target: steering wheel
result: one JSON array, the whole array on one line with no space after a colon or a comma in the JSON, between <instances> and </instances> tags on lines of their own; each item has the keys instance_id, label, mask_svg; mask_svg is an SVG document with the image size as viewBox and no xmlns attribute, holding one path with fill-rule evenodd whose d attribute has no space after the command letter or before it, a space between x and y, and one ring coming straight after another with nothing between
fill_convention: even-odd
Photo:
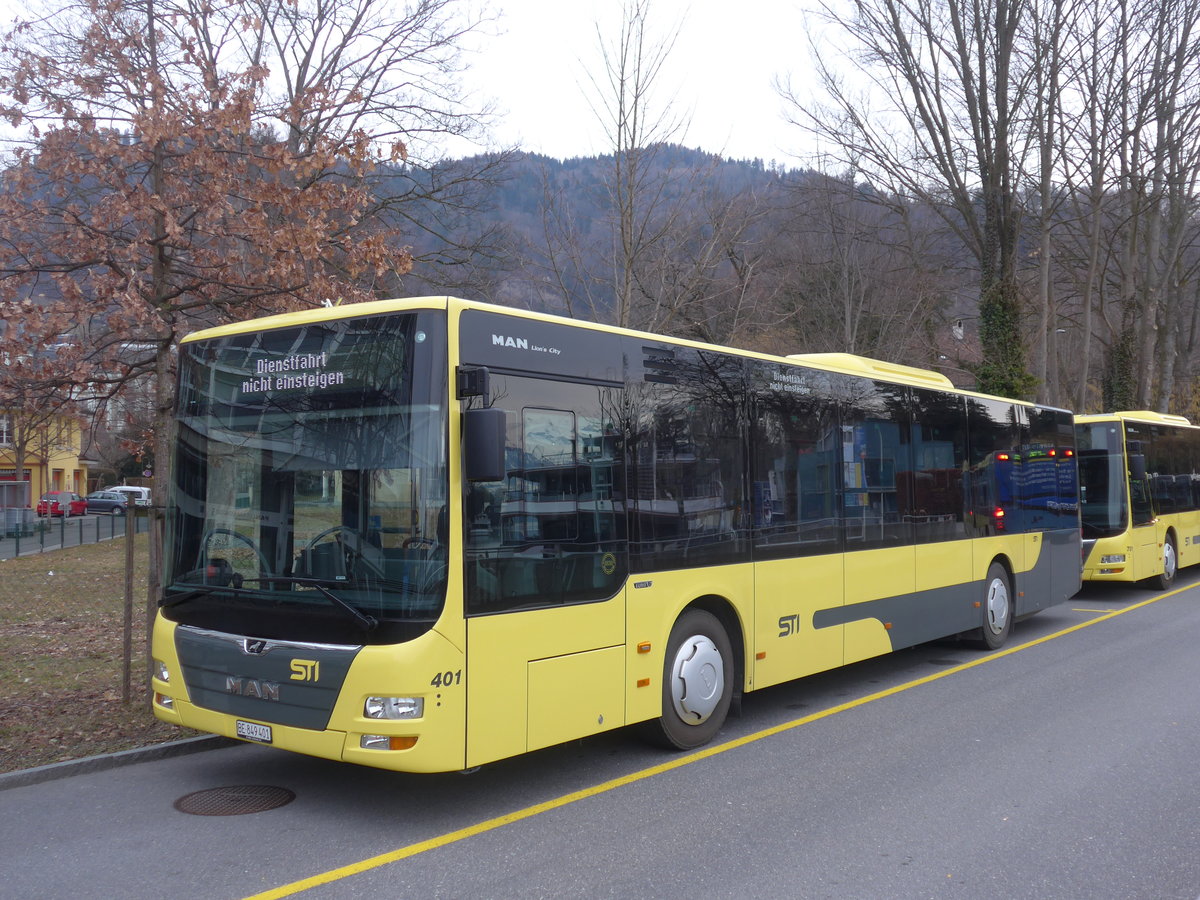
<instances>
[{"instance_id":1,"label":"steering wheel","mask_svg":"<svg viewBox=\"0 0 1200 900\"><path fill-rule=\"evenodd\" d=\"M258 545L250 538L232 529L220 528L214 528L207 531L202 539L199 566L200 570L207 570L210 565L210 558L218 559L210 556L209 544L213 537L219 535L233 538L249 547L257 559L260 574L267 574L270 570L269 564ZM243 579L239 573L233 572L229 563L226 559L223 564L229 568L230 583L235 587L240 587Z\"/></svg>"},{"instance_id":2,"label":"steering wheel","mask_svg":"<svg viewBox=\"0 0 1200 900\"><path fill-rule=\"evenodd\" d=\"M438 561L426 568L421 575L416 585L417 591L423 594L430 593L440 588L445 582L448 575L448 565L444 562Z\"/></svg>"},{"instance_id":3,"label":"steering wheel","mask_svg":"<svg viewBox=\"0 0 1200 900\"><path fill-rule=\"evenodd\" d=\"M401 545L403 549L432 550L437 547L437 542L434 538L417 535L408 538L403 541Z\"/></svg>"},{"instance_id":4,"label":"steering wheel","mask_svg":"<svg viewBox=\"0 0 1200 900\"><path fill-rule=\"evenodd\" d=\"M306 542L301 551L302 555L310 551L325 538L333 536L341 547L346 559L347 565L352 568L360 562L378 577L383 578L385 574L381 550L367 542L357 530L345 525L335 525L320 532Z\"/></svg>"}]
</instances>

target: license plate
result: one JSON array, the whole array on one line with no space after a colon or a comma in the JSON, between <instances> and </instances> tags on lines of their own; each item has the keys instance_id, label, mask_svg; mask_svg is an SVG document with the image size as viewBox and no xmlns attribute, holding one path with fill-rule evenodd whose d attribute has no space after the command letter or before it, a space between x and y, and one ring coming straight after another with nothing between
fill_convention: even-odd
<instances>
[{"instance_id":1,"label":"license plate","mask_svg":"<svg viewBox=\"0 0 1200 900\"><path fill-rule=\"evenodd\" d=\"M272 726L240 720L236 720L236 737L258 742L267 743L272 743Z\"/></svg>"}]
</instances>

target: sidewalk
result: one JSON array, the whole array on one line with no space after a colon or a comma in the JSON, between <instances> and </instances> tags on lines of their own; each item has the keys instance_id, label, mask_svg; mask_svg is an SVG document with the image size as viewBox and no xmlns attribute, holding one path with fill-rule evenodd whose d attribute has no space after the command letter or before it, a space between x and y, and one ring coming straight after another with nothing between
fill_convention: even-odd
<instances>
[{"instance_id":1,"label":"sidewalk","mask_svg":"<svg viewBox=\"0 0 1200 900\"><path fill-rule=\"evenodd\" d=\"M124 537L127 517L87 515L69 519L36 520L38 525L47 526L43 529L35 529L33 533L0 537L0 560L30 555ZM142 516L135 516L136 533L145 533L148 528L148 519Z\"/></svg>"},{"instance_id":2,"label":"sidewalk","mask_svg":"<svg viewBox=\"0 0 1200 900\"><path fill-rule=\"evenodd\" d=\"M242 742L216 735L201 735L170 742L106 754L80 758L28 769L22 769L0 774L0 792L8 789L42 783L81 774L91 773L154 760L171 758L214 749L235 746Z\"/></svg>"}]
</instances>

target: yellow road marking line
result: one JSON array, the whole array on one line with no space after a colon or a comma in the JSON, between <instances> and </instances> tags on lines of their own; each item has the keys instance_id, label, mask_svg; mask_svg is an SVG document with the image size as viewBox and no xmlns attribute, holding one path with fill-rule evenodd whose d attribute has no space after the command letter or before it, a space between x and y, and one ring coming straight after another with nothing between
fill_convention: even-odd
<instances>
[{"instance_id":1,"label":"yellow road marking line","mask_svg":"<svg viewBox=\"0 0 1200 900\"><path fill-rule=\"evenodd\" d=\"M463 828L250 896L245 900L277 900L457 842L592 797L677 769L788 731L801 726L871 703L1042 644L1163 600L1192 587L1188 585L1115 610L1105 611L1103 615L1013 647L1001 650L959 665L747 735L675 758L669 761Z\"/></svg>"}]
</instances>

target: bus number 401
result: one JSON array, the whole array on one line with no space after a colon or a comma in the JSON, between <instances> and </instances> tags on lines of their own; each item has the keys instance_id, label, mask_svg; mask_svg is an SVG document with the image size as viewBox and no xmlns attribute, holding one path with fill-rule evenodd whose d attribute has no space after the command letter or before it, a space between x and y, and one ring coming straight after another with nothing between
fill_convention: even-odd
<instances>
[{"instance_id":1,"label":"bus number 401","mask_svg":"<svg viewBox=\"0 0 1200 900\"><path fill-rule=\"evenodd\" d=\"M795 634L799 632L799 614L790 614L792 615L782 616L778 619L778 625L780 629L778 637L785 637Z\"/></svg>"},{"instance_id":2,"label":"bus number 401","mask_svg":"<svg viewBox=\"0 0 1200 900\"><path fill-rule=\"evenodd\" d=\"M431 686L438 687L447 687L461 684L462 669L455 671L447 671L443 673L438 673L431 679Z\"/></svg>"}]
</instances>

